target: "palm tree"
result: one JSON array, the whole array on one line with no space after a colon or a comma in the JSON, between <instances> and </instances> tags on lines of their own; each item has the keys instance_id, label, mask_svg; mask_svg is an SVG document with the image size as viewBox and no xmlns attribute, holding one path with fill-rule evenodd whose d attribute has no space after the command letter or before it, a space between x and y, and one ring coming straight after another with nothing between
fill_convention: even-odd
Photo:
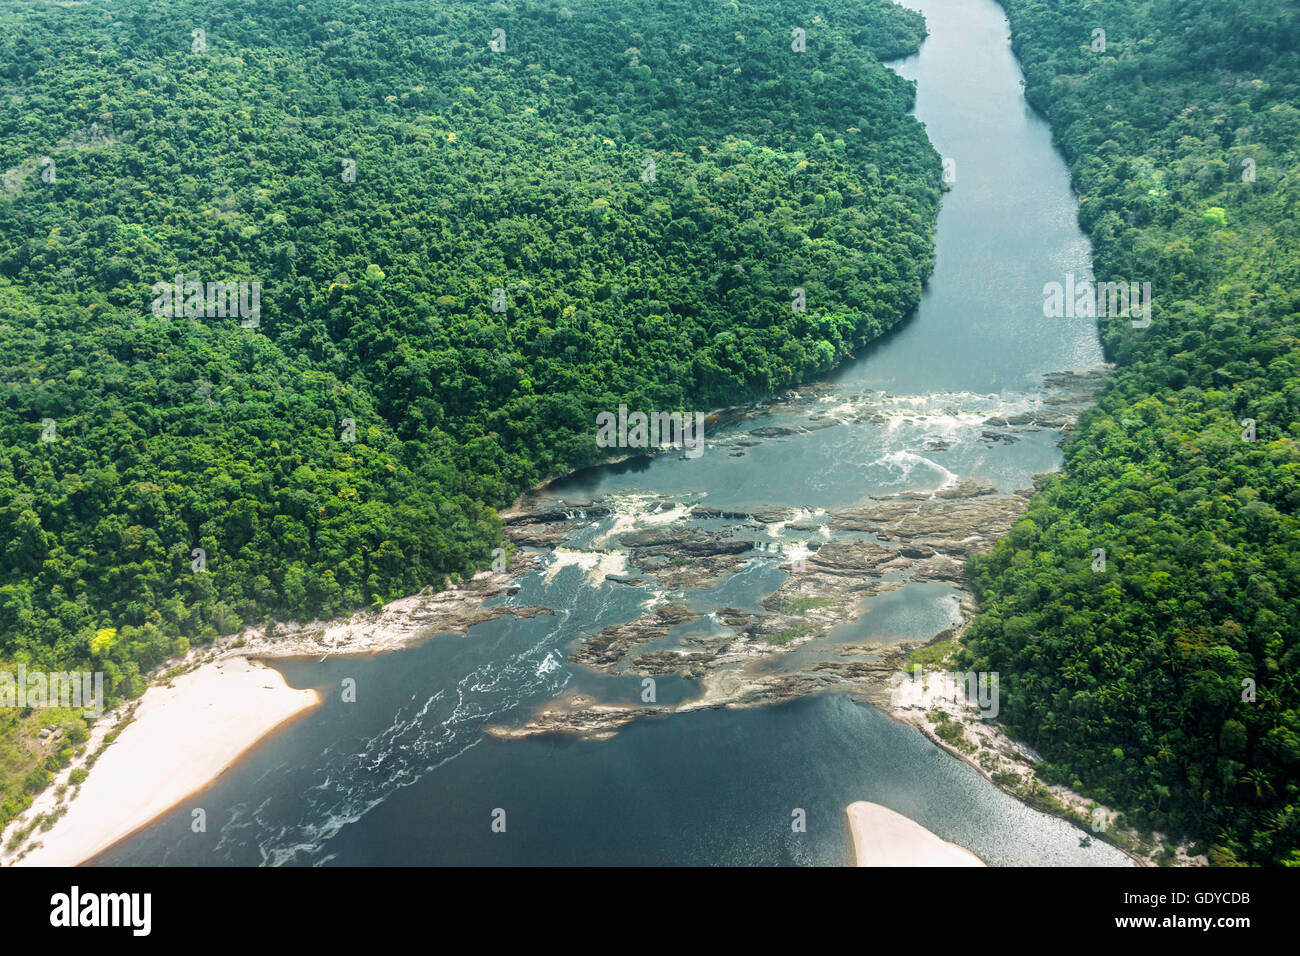
<instances>
[{"instance_id":1,"label":"palm tree","mask_svg":"<svg viewBox=\"0 0 1300 956\"><path fill-rule=\"evenodd\" d=\"M1254 787L1257 799L1262 799L1265 791L1271 794L1275 793L1267 773L1261 769L1253 769L1248 771L1239 779L1239 783L1248 784Z\"/></svg>"}]
</instances>

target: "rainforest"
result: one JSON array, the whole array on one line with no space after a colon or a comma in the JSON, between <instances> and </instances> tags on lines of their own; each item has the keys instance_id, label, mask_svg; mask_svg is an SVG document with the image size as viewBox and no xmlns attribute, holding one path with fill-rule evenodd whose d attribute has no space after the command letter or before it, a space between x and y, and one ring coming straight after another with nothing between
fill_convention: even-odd
<instances>
[{"instance_id":1,"label":"rainforest","mask_svg":"<svg viewBox=\"0 0 1300 956\"><path fill-rule=\"evenodd\" d=\"M925 33L921 16L887 1L598 3L599 18L561 3L473 4L131 1L109 5L6 4L0 36L0 377L0 660L103 670L110 700L138 695L150 670L190 647L269 619L327 616L451 582L487 566L501 541L496 511L530 486L609 455L592 440L595 415L620 407L707 411L820 375L911 311L931 266L941 163L910 110L913 86L879 62L914 51ZM178 277L192 284L260 283L260 320L154 314L155 285ZM60 763L56 753L34 766L16 759L3 816L11 815Z\"/></svg>"},{"instance_id":2,"label":"rainforest","mask_svg":"<svg viewBox=\"0 0 1300 956\"><path fill-rule=\"evenodd\" d=\"M697 728L755 726L771 758L794 720L852 744L835 766L889 789L943 838L995 862L1096 862L1076 832L1017 815L1051 784L1116 811L1115 826L1162 847L1160 862L1196 857L1217 866L1300 864L1300 7L1281 0L1002 0L1016 61L982 70L1008 49L998 6L933 0L939 25L893 0L522 0L516 3L307 0L121 0L62 4L14 0L0 14L0 671L102 673L109 708L185 676L198 648L233 654L250 628L338 619L460 586L531 547L530 566L501 594L535 599L490 642L428 647L370 687L401 688L367 740L397 740L431 764L386 775L336 763L337 711L294 740L304 756L275 820L219 861L406 861L410 840L367 855L400 828L393 794L428 776L425 806L471 792L495 773L451 766L444 789L432 773L481 743L489 721L527 727L581 699L621 715L629 675L681 698L724 671L735 703L781 702L889 671L906 641L846 664L850 579L899 620L930 622L911 659L993 677L1000 729L1033 750L1027 791L985 768L977 797L926 746L838 690L791 710L701 715ZM88 725L76 709L0 711L0 824L86 778ZM982 167L980 103L1040 153L1031 183ZM653 471L661 486L628 488L610 461L678 441L695 473ZM948 265L971 292L964 302L938 295L940 207L953 223ZM774 839L744 861L835 860L842 824L813 857ZM578 472L583 508L549 486L535 512L510 515L521 494ZM432 734L400 709L420 695L458 700ZM960 91L932 58L937 30L969 67ZM123 859L212 861L159 849L155 829ZM270 775L253 762L232 786L262 801ZM935 735L962 754L963 729L938 710ZM586 837L576 830L538 858L569 859ZM543 777L567 755L550 751L518 772ZM804 416L796 424L736 430L767 413ZM1107 290L1107 307L1075 308L1078 289ZM501 850L444 839L474 863ZM910 72L932 83L926 125ZM826 592L794 592L809 566ZM1043 249L1075 270L1044 275ZM989 310L980 296L1004 287L1018 290ZM756 671L736 677L728 641ZM726 763L714 751L697 764L699 778ZM26 823L12 849L58 816ZM340 852L329 825L356 825ZM941 158L941 132L966 151Z\"/></svg>"},{"instance_id":3,"label":"rainforest","mask_svg":"<svg viewBox=\"0 0 1300 956\"><path fill-rule=\"evenodd\" d=\"M1208 0L1072 3L1056 0L1005 0L1030 102L1046 113L1071 167L1100 282L1151 279L1150 326L1105 314L1098 321L1115 372L1067 445L1064 472L1048 481L1024 518L990 554L973 559L969 571L983 604L967 635L968 664L1002 671L1008 726L1044 753L1040 774L1126 808L1127 818L1144 827L1203 840L1213 863L1300 864L1300 462L1300 258L1296 254L1300 177L1300 12L1294 4ZM1104 51L1094 49L1093 30L1105 28Z\"/></svg>"}]
</instances>

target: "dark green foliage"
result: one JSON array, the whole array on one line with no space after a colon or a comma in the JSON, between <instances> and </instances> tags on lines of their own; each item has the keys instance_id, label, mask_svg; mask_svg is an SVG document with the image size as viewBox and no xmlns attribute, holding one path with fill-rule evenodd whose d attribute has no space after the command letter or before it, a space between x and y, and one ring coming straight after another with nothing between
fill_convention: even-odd
<instances>
[{"instance_id":1,"label":"dark green foliage","mask_svg":"<svg viewBox=\"0 0 1300 956\"><path fill-rule=\"evenodd\" d=\"M1300 862L1300 527L1300 261L1296 218L1300 196L1300 7L1261 0L1101 0L1085 5L1063 0L1006 0L1032 103L1047 112L1073 171L1099 279L1152 282L1154 309L1148 329L1119 318L1102 320L1103 342L1118 369L1066 447L1066 467L1032 503L1028 514L993 552L970 563L983 608L968 633L967 666L1002 672L1005 720L1047 756L1046 775L1063 783L1080 778L1091 796L1123 806L1136 825L1211 839L1216 861ZM1094 27L1107 32L1104 54L1089 47ZM1092 571L1094 548L1106 549L1106 570ZM1243 440L1244 419L1255 419L1257 440ZM1256 683L1256 702L1242 701L1245 680ZM1256 182L1243 181L1247 158L1256 166Z\"/></svg>"},{"instance_id":2,"label":"dark green foliage","mask_svg":"<svg viewBox=\"0 0 1300 956\"><path fill-rule=\"evenodd\" d=\"M466 3L129 0L107 4L6 4L0 14L0 169L8 170L0 202L0 661L104 670L111 696L138 693L148 670L187 647L268 619L337 614L485 568L501 538L495 510L538 481L596 461L595 412L618 407L707 409L818 375L911 310L932 264L931 232L940 194L939 160L909 110L914 88L876 60L914 51L925 30L920 16L880 0L479 5ZM242 329L237 318L156 318L151 287L180 274L201 281L261 281L260 327ZM793 26L808 30L808 52L791 52ZM792 288L806 288L808 311L791 311ZM505 30L506 52L488 49L493 28ZM193 548L206 550L207 572L191 571ZM491 310L496 288L507 290L508 311ZM346 418L356 422L356 443L340 441ZM56 440L40 440L45 418L55 420ZM43 157L55 160L54 182L42 180Z\"/></svg>"}]
</instances>

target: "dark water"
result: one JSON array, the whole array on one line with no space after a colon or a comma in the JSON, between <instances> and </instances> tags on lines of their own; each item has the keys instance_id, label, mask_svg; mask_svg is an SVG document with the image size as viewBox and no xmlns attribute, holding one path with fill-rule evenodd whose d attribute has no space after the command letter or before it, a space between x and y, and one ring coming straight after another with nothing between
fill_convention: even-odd
<instances>
[{"instance_id":1,"label":"dark water","mask_svg":"<svg viewBox=\"0 0 1300 956\"><path fill-rule=\"evenodd\" d=\"M843 807L857 799L890 806L993 864L1125 864L1127 858L1103 844L1080 848L1081 831L1022 806L907 727L868 707L831 695L758 710L705 710L642 721L601 742L552 737L509 742L483 736L485 724L516 724L564 689L634 703L640 678L578 671L566 658L576 639L673 600L702 615L669 635L669 643L723 628L709 612L725 607L751 608L782 584L787 550L827 536L827 513L878 493L936 490L966 477L1007 491L1027 487L1033 475L1060 466L1057 432L1025 429L1006 441L987 441L985 418L1034 411L1051 398L1042 381L1047 373L1093 368L1102 356L1091 321L1042 318L1042 285L1069 272L1090 276L1090 262L1064 165L1051 148L1049 128L1023 102L1003 14L990 0L916 0L932 31L921 52L897 67L919 83L917 112L942 156L956 159L956 181L939 215L936 270L917 313L906 326L819 386L769 404L766 415L710 435L701 459L665 458L577 476L550 493L569 502L600 499L614 514L578 523L562 550L547 555L508 603L549 607L554 613L526 620L507 617L406 651L366 660L280 663L291 685L325 687L327 703L255 749L205 792L100 858L105 864L319 864L554 863L843 864L851 857ZM704 503L727 511L787 506L799 512L790 522L748 526L759 543L742 571L698 592L613 582L606 574L642 575L616 546L617 533L686 519L689 506ZM913 640L955 621L953 588L915 582L872 599L833 639ZM691 680L659 678L659 704L691 700L699 691ZM208 833L190 832L190 810L207 810ZM357 702L342 703L338 690L344 677L356 680ZM789 427L791 434L752 436L758 426ZM790 828L795 809L806 811L807 833ZM505 833L491 831L497 809L504 811Z\"/></svg>"}]
</instances>

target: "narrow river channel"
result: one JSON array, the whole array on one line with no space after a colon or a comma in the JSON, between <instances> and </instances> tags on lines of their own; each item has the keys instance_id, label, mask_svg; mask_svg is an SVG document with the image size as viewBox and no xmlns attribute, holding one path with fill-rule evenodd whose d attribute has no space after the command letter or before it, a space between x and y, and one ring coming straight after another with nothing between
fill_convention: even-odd
<instances>
[{"instance_id":1,"label":"narrow river channel","mask_svg":"<svg viewBox=\"0 0 1300 956\"><path fill-rule=\"evenodd\" d=\"M752 613L787 580L790 556L832 541L835 513L884 494L926 496L972 484L1006 493L1030 487L1034 475L1059 468L1061 431L1052 411L1080 403L1062 392L1062 373L1096 372L1102 358L1093 319L1044 319L1042 284L1091 274L1088 242L1077 227L1075 198L1046 123L1024 102L1004 14L991 0L908 0L926 16L931 32L920 53L894 66L918 85L916 113L955 176L938 220L936 268L917 311L902 327L824 380L711 432L701 458L671 456L583 473L549 489L536 506L570 511L571 531L503 601L551 610L526 619L506 616L408 650L369 658L278 662L292 685L338 688L345 677L356 679L357 702L344 704L332 690L325 704L255 748L206 790L96 860L100 864L256 865L261 864L844 864L852 859L843 808L856 799L885 804L995 865L1126 865L1127 857L1101 842L1080 846L1081 830L1022 805L909 727L831 687L768 707L706 709L633 721L602 741L555 733L508 740L484 734L487 725L520 726L545 703L569 693L626 706L640 701L641 678L625 669L590 670L569 659L583 638L673 604L691 615L639 653L721 645L730 638L724 609ZM957 586L903 576L863 603L855 619L782 655L778 665L811 671L849 640L888 643L928 638L959 622ZM756 541L732 571L698 586L675 582L619 545L622 534L689 525ZM657 679L657 704L672 707L703 693L699 679L667 673ZM190 832L191 808L207 810L207 833ZM792 810L807 814L807 832L792 832ZM506 833L492 832L492 813L506 811Z\"/></svg>"}]
</instances>

